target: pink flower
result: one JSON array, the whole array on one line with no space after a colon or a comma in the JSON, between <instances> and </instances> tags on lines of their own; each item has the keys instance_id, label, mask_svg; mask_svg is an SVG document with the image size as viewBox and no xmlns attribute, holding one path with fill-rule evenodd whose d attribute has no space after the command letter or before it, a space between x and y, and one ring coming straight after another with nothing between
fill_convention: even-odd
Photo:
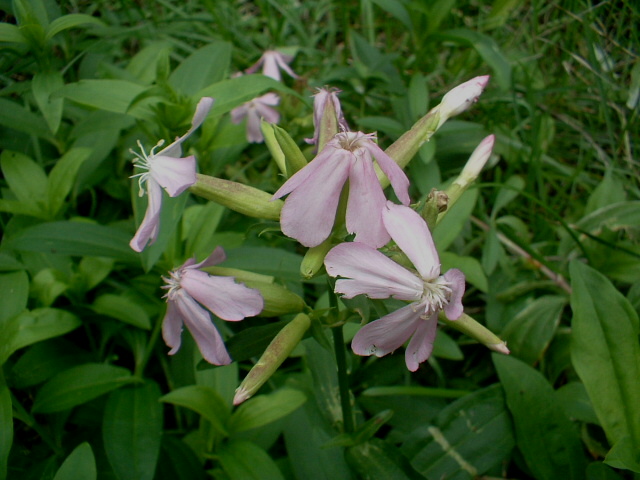
<instances>
[{"instance_id":1,"label":"pink flower","mask_svg":"<svg viewBox=\"0 0 640 480\"><path fill-rule=\"evenodd\" d=\"M248 102L232 110L231 113L232 123L239 124L246 116L247 120L247 141L251 143L260 143L265 140L260 127L262 117L269 123L277 123L280 117L279 112L271 107L278 105L280 100L279 96L274 93L267 93Z\"/></svg>"},{"instance_id":2,"label":"pink flower","mask_svg":"<svg viewBox=\"0 0 640 480\"><path fill-rule=\"evenodd\" d=\"M314 113L313 117L314 131L314 135L312 139L304 139L308 144L317 145L320 133L320 127L322 118L327 107L330 104L333 108L340 130L348 132L349 128L343 114L338 96L339 90L335 88L326 88L319 88L314 96Z\"/></svg>"},{"instance_id":3,"label":"pink flower","mask_svg":"<svg viewBox=\"0 0 640 480\"><path fill-rule=\"evenodd\" d=\"M343 132L337 134L310 163L288 179L274 195L274 199L289 194L281 213L281 225L283 233L308 247L317 246L330 236L334 222L341 192L345 183L349 178L349 193L346 215L346 227L349 233L356 233L356 241L378 248L387 243L390 238L382 223L381 215L386 199L374 169L373 157L387 176L397 196L403 204L408 205L410 200L408 193L409 180L399 166L373 141L375 135L358 132Z\"/></svg>"},{"instance_id":4,"label":"pink flower","mask_svg":"<svg viewBox=\"0 0 640 480\"><path fill-rule=\"evenodd\" d=\"M223 277L210 275L199 269L217 264L227 259L222 247L217 247L207 259L196 264L194 259L189 259L179 268L171 272L169 277L162 278L168 284L162 288L169 290L166 295L168 306L162 327L162 334L166 344L171 348L170 355L176 354L181 345L181 335L183 322L187 327L197 344L204 359L210 363L217 365L226 365L232 361L216 328L212 322L208 310L225 321L238 321L261 312L265 303L258 290L249 288L240 283L236 283L234 277Z\"/></svg>"},{"instance_id":5,"label":"pink flower","mask_svg":"<svg viewBox=\"0 0 640 480\"><path fill-rule=\"evenodd\" d=\"M145 186L149 197L147 209L144 218L130 244L131 248L140 253L148 244L152 244L158 236L160 215L162 200L162 189L165 189L170 196L174 197L179 195L196 182L196 160L194 156L180 158L182 152L181 145L204 121L209 111L213 105L214 99L204 96L198 103L192 122L192 126L187 133L156 154L155 149L163 145L162 140L147 154L138 140L138 145L143 153L131 152L137 157L134 161L134 166L144 171L131 176L138 179L140 197L145 194Z\"/></svg>"},{"instance_id":6,"label":"pink flower","mask_svg":"<svg viewBox=\"0 0 640 480\"><path fill-rule=\"evenodd\" d=\"M360 243L343 243L333 248L324 259L328 275L343 277L336 281L335 291L348 299L361 294L373 299L392 298L413 302L396 311L366 325L359 330L352 342L352 348L355 354L383 356L394 351L411 338L405 353L406 365L410 371L416 371L420 363L428 359L431 353L436 333L438 312L443 310L450 320L458 319L463 313L462 298L465 288L464 273L454 268L441 275L439 258L432 237L424 220L411 208L387 202L382 214L383 222L391 237L414 265L417 273L410 271L371 247Z\"/></svg>"},{"instance_id":7,"label":"pink flower","mask_svg":"<svg viewBox=\"0 0 640 480\"><path fill-rule=\"evenodd\" d=\"M255 73L262 66L262 73L266 76L270 77L278 81L281 81L281 75L280 70L284 71L293 78L299 78L288 65L293 60L293 56L284 54L275 50L267 50L255 64L244 71L248 74Z\"/></svg>"}]
</instances>

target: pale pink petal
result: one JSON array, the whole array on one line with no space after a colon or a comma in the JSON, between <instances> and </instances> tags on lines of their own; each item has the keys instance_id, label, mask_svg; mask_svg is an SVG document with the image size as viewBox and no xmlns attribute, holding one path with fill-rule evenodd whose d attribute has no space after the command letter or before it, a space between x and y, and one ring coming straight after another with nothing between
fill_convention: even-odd
<instances>
[{"instance_id":1,"label":"pale pink petal","mask_svg":"<svg viewBox=\"0 0 640 480\"><path fill-rule=\"evenodd\" d=\"M409 205L410 201L408 192L409 184L409 180L404 172L397 163L382 150L375 142L371 141L366 143L365 147L373 156L382 170L389 180L396 195L403 205Z\"/></svg>"},{"instance_id":2,"label":"pale pink petal","mask_svg":"<svg viewBox=\"0 0 640 480\"><path fill-rule=\"evenodd\" d=\"M281 212L281 227L284 234L299 241L303 246L312 247L319 245L330 235L335 218L341 191L347 179L350 163L350 154L345 151L337 150L335 154L329 156L315 168L314 174L307 177L287 198ZM300 172L312 166L310 164L304 168Z\"/></svg>"},{"instance_id":3,"label":"pale pink petal","mask_svg":"<svg viewBox=\"0 0 640 480\"><path fill-rule=\"evenodd\" d=\"M181 318L193 337L204 359L210 363L217 365L225 365L231 363L231 359L227 351L221 336L212 322L209 313L202 307L183 289L176 290L173 300Z\"/></svg>"},{"instance_id":4,"label":"pale pink petal","mask_svg":"<svg viewBox=\"0 0 640 480\"><path fill-rule=\"evenodd\" d=\"M280 101L280 96L272 92L263 95L253 100L255 103L273 106L277 106L278 105Z\"/></svg>"},{"instance_id":5,"label":"pale pink petal","mask_svg":"<svg viewBox=\"0 0 640 480\"><path fill-rule=\"evenodd\" d=\"M288 194L297 188L311 176L316 176L318 171L325 171L324 163L329 161L330 157L336 153L336 147L332 144L328 144L314 159L288 179L273 195L272 199L276 199Z\"/></svg>"},{"instance_id":6,"label":"pale pink petal","mask_svg":"<svg viewBox=\"0 0 640 480\"><path fill-rule=\"evenodd\" d=\"M476 179L491 155L495 141L495 135L489 135L483 139L473 152L464 167L461 176L467 179Z\"/></svg>"},{"instance_id":7,"label":"pale pink petal","mask_svg":"<svg viewBox=\"0 0 640 480\"><path fill-rule=\"evenodd\" d=\"M425 222L418 213L409 207L396 205L389 201L382 213L383 222L392 238L411 261L424 280L432 280L440 276L440 264L439 257L430 232Z\"/></svg>"},{"instance_id":8,"label":"pale pink petal","mask_svg":"<svg viewBox=\"0 0 640 480\"><path fill-rule=\"evenodd\" d=\"M407 367L410 371L414 372L418 369L419 364L427 360L431 354L433 349L433 345L437 331L437 313L426 320L421 319L405 351L405 360Z\"/></svg>"},{"instance_id":9,"label":"pale pink petal","mask_svg":"<svg viewBox=\"0 0 640 480\"><path fill-rule=\"evenodd\" d=\"M159 224L162 201L162 187L150 176L146 183L147 190L148 204L144 217L134 236L130 242L130 246L135 252L140 252L145 248L148 243L151 244L156 240L159 230Z\"/></svg>"},{"instance_id":10,"label":"pale pink petal","mask_svg":"<svg viewBox=\"0 0 640 480\"><path fill-rule=\"evenodd\" d=\"M278 123L280 116L279 112L266 104L255 102L255 107L258 117L270 123Z\"/></svg>"},{"instance_id":11,"label":"pale pink petal","mask_svg":"<svg viewBox=\"0 0 640 480\"><path fill-rule=\"evenodd\" d=\"M231 112L231 117L232 123L237 124L241 123L243 119L247 116L249 108L251 102L247 102L247 103L235 108Z\"/></svg>"},{"instance_id":12,"label":"pale pink petal","mask_svg":"<svg viewBox=\"0 0 640 480\"><path fill-rule=\"evenodd\" d=\"M191 128L182 136L178 138L171 144L156 154L158 156L174 157L176 158L181 156L181 144L203 123L214 103L214 99L209 97L202 97L196 108L192 122Z\"/></svg>"},{"instance_id":13,"label":"pale pink petal","mask_svg":"<svg viewBox=\"0 0 640 480\"><path fill-rule=\"evenodd\" d=\"M449 320L457 320L462 315L463 311L462 298L465 291L465 276L459 269L449 269L443 276L446 281L451 284L450 287L452 291L449 302L444 308L444 312Z\"/></svg>"},{"instance_id":14,"label":"pale pink petal","mask_svg":"<svg viewBox=\"0 0 640 480\"><path fill-rule=\"evenodd\" d=\"M288 65L293 59L293 57L289 55L285 55L281 53L277 52L276 60L277 66L293 78L296 79L298 78L298 75L294 73L292 69Z\"/></svg>"},{"instance_id":15,"label":"pale pink petal","mask_svg":"<svg viewBox=\"0 0 640 480\"><path fill-rule=\"evenodd\" d=\"M213 276L199 270L189 269L183 273L180 283L182 289L220 318L229 321L238 321L250 316L254 316L262 311L264 304L263 298L258 290L249 288L240 283L236 283L234 277L225 277Z\"/></svg>"},{"instance_id":16,"label":"pale pink petal","mask_svg":"<svg viewBox=\"0 0 640 480\"><path fill-rule=\"evenodd\" d=\"M329 275L335 277L344 277L336 281L335 291L349 298L362 294L378 299L392 297L398 299L415 301L421 297L423 290L423 283L417 276L373 248L361 243L354 242L350 243L342 243L331 249L325 258L325 266Z\"/></svg>"},{"instance_id":17,"label":"pale pink petal","mask_svg":"<svg viewBox=\"0 0 640 480\"><path fill-rule=\"evenodd\" d=\"M196 182L196 160L194 156L190 156L183 158L179 158L164 156L154 156L151 160L150 174L168 193L172 197L179 195Z\"/></svg>"},{"instance_id":18,"label":"pale pink petal","mask_svg":"<svg viewBox=\"0 0 640 480\"><path fill-rule=\"evenodd\" d=\"M178 309L173 301L169 301L167 305L167 310L162 325L162 335L165 342L171 349L169 355L175 354L179 349L181 345L181 335L183 322Z\"/></svg>"},{"instance_id":19,"label":"pale pink petal","mask_svg":"<svg viewBox=\"0 0 640 480\"><path fill-rule=\"evenodd\" d=\"M364 243L376 248L380 248L390 241L390 237L382 221L381 214L386 202L384 194L375 172L369 153L364 150L364 155L353 162L349 174L349 194L346 215L346 225L348 233L356 233L355 241Z\"/></svg>"},{"instance_id":20,"label":"pale pink petal","mask_svg":"<svg viewBox=\"0 0 640 480\"><path fill-rule=\"evenodd\" d=\"M260 118L254 104L248 109L247 116L247 123L246 138L249 143L260 143L264 141L264 137L261 130L260 125Z\"/></svg>"},{"instance_id":21,"label":"pale pink petal","mask_svg":"<svg viewBox=\"0 0 640 480\"><path fill-rule=\"evenodd\" d=\"M278 66L277 58L275 52L267 51L262 56L263 61L263 65L262 74L281 82L281 75Z\"/></svg>"},{"instance_id":22,"label":"pale pink petal","mask_svg":"<svg viewBox=\"0 0 640 480\"><path fill-rule=\"evenodd\" d=\"M414 310L414 304L410 304L398 310L379 319L369 323L360 329L354 337L351 345L354 353L365 356L374 355L381 357L394 351L405 343L423 320L419 316Z\"/></svg>"},{"instance_id":23,"label":"pale pink petal","mask_svg":"<svg viewBox=\"0 0 640 480\"><path fill-rule=\"evenodd\" d=\"M214 266L226 260L227 256L222 247L218 246L206 259L199 263L195 264L193 259L188 260L183 266L185 268L199 269L211 266ZM188 264L189 260L192 262Z\"/></svg>"}]
</instances>

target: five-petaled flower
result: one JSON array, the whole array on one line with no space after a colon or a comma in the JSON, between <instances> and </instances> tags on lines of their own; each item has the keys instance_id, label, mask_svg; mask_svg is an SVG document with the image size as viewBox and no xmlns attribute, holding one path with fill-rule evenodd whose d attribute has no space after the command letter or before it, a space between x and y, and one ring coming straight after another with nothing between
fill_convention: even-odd
<instances>
[{"instance_id":1,"label":"five-petaled flower","mask_svg":"<svg viewBox=\"0 0 640 480\"><path fill-rule=\"evenodd\" d=\"M378 248L387 243L390 238L382 223L381 215L386 199L374 168L373 157L387 176L399 200L406 206L410 201L408 193L409 180L400 167L373 140L375 135L359 132L342 132L335 135L311 162L287 180L273 196L274 200L288 194L281 213L281 226L283 233L308 247L317 246L329 237L335 220L340 194L345 183L349 178L349 193L346 212L346 227L348 232L356 234L355 240Z\"/></svg>"},{"instance_id":2,"label":"five-petaled flower","mask_svg":"<svg viewBox=\"0 0 640 480\"><path fill-rule=\"evenodd\" d=\"M293 60L293 56L284 54L276 50L267 50L255 64L244 71L248 74L255 73L262 66L262 73L266 76L270 77L278 81L281 81L281 75L280 70L282 70L293 78L299 78L288 65Z\"/></svg>"},{"instance_id":3,"label":"five-petaled flower","mask_svg":"<svg viewBox=\"0 0 640 480\"><path fill-rule=\"evenodd\" d=\"M188 328L197 344L204 359L210 363L217 365L226 365L232 361L226 349L220 334L212 322L208 310L225 321L239 321L247 317L259 314L263 309L264 301L259 291L236 282L233 277L213 276L199 269L215 265L225 260L226 256L222 248L218 246L210 256L200 263L195 263L195 259L189 259L179 268L170 272L169 277L162 277L167 285L161 288L169 290L166 295L168 306L162 326L162 334L166 344L171 348L170 355L175 354L181 346L181 335L183 323Z\"/></svg>"},{"instance_id":4,"label":"five-petaled flower","mask_svg":"<svg viewBox=\"0 0 640 480\"><path fill-rule=\"evenodd\" d=\"M424 220L411 208L387 202L382 214L384 225L395 242L413 264L418 273L410 271L371 247L357 242L343 243L333 248L325 257L325 266L330 276L340 277L336 282L334 290L349 299L362 294L374 299L393 298L412 302L398 310L366 325L359 330L352 342L352 350L359 355L374 355L381 357L396 350L410 338L405 354L405 361L408 369L413 372L430 356L436 334L438 314L442 309L449 320L457 320L463 313L462 298L465 288L464 274L460 270L452 269L441 275L439 258L430 232Z\"/></svg>"},{"instance_id":5,"label":"five-petaled flower","mask_svg":"<svg viewBox=\"0 0 640 480\"><path fill-rule=\"evenodd\" d=\"M274 93L267 93L231 110L231 119L234 124L240 124L245 117L247 118L246 138L249 143L260 143L264 141L264 137L260 126L261 118L270 123L278 123L280 116L279 112L271 107L277 106L280 100L279 96Z\"/></svg>"},{"instance_id":6,"label":"five-petaled flower","mask_svg":"<svg viewBox=\"0 0 640 480\"><path fill-rule=\"evenodd\" d=\"M156 153L155 149L163 145L162 140L147 154L139 141L138 145L143 153L132 152L137 157L134 161L134 166L143 171L132 176L132 178L138 178L140 196L144 195L145 189L148 194L148 206L144 217L130 245L133 250L140 252L149 244L153 243L158 236L160 215L162 200L162 189L166 190L170 197L174 197L179 195L196 182L196 160L194 156L180 158L182 151L181 144L202 124L213 104L214 99L204 96L198 103L192 122L192 126L187 132L161 151Z\"/></svg>"}]
</instances>

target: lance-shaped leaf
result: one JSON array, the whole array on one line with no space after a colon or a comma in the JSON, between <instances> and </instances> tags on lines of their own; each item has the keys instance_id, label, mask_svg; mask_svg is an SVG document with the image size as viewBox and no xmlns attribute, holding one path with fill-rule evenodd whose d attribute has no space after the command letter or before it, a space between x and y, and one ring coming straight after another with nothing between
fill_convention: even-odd
<instances>
[{"instance_id":1,"label":"lance-shaped leaf","mask_svg":"<svg viewBox=\"0 0 640 480\"><path fill-rule=\"evenodd\" d=\"M623 441L632 448L619 449L617 453L619 465L622 452L640 452L640 410L637 406L640 395L640 347L638 343L639 323L638 316L629 302L611 283L607 278L587 265L574 261L570 266L573 291L571 299L571 306L573 310L571 352L572 363L585 386L599 420L611 444ZM629 465L639 462L638 458L628 458Z\"/></svg>"}]
</instances>

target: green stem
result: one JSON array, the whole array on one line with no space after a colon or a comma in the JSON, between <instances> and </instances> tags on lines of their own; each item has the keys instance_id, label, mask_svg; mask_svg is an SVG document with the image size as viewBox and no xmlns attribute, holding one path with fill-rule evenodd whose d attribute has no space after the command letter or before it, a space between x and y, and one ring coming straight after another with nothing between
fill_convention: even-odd
<instances>
[{"instance_id":1,"label":"green stem","mask_svg":"<svg viewBox=\"0 0 640 480\"><path fill-rule=\"evenodd\" d=\"M338 369L338 377L344 427L345 433L350 433L354 432L354 425L350 399L349 382L346 361L346 352L344 344L343 328L341 324L340 326L332 328L335 351Z\"/></svg>"},{"instance_id":2,"label":"green stem","mask_svg":"<svg viewBox=\"0 0 640 480\"><path fill-rule=\"evenodd\" d=\"M140 362L136 365L134 375L135 376L142 378L143 373L146 366L149 360L154 349L161 330L162 319L158 318L153 328L149 341L146 346L143 357Z\"/></svg>"}]
</instances>

